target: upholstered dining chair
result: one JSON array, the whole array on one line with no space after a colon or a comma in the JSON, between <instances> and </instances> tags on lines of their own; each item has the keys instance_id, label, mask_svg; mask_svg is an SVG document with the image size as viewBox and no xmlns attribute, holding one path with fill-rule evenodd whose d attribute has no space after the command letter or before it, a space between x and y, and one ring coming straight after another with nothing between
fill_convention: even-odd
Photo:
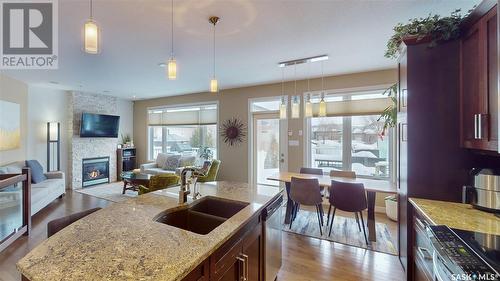
<instances>
[{"instance_id":1,"label":"upholstered dining chair","mask_svg":"<svg viewBox=\"0 0 500 281\"><path fill-rule=\"evenodd\" d=\"M331 170L330 173L330 177L337 177L352 178L356 179L356 173L353 171L334 170L333 170Z\"/></svg>"},{"instance_id":2,"label":"upholstered dining chair","mask_svg":"<svg viewBox=\"0 0 500 281\"><path fill-rule=\"evenodd\" d=\"M89 215L101 209L101 208L97 207L99 208L95 208L80 212L69 215L61 218L55 219L47 223L47 237L50 237L64 228L73 223L84 217Z\"/></svg>"},{"instance_id":3,"label":"upholstered dining chair","mask_svg":"<svg viewBox=\"0 0 500 281\"><path fill-rule=\"evenodd\" d=\"M174 174L160 174L151 177L149 183L148 187L141 185L139 187L138 194L140 195L148 193L154 191L159 190L178 185L179 183L180 178L178 175Z\"/></svg>"},{"instance_id":4,"label":"upholstered dining chair","mask_svg":"<svg viewBox=\"0 0 500 281\"><path fill-rule=\"evenodd\" d=\"M292 177L291 179L290 192L290 196L293 201L295 205L315 206L319 225L320 233L322 236L322 228L324 224L323 219L322 198L318 179L307 179ZM295 218L294 216L290 223L290 229Z\"/></svg>"},{"instance_id":5,"label":"upholstered dining chair","mask_svg":"<svg viewBox=\"0 0 500 281\"><path fill-rule=\"evenodd\" d=\"M323 170L318 168L301 167L300 170L300 174L323 175ZM300 209L300 204L294 204L293 208L292 209L292 213L293 217L295 217ZM322 196L326 195L325 194L324 187L320 186L320 191Z\"/></svg>"},{"instance_id":6,"label":"upholstered dining chair","mask_svg":"<svg viewBox=\"0 0 500 281\"><path fill-rule=\"evenodd\" d=\"M356 179L356 173L353 171L335 170L331 170L330 173L330 177L338 177L351 178ZM330 204L328 211L327 220L327 224L328 226L331 210L332 206ZM355 215L357 222L358 220L358 216L356 212ZM358 225L359 227L359 222ZM331 196L330 194L329 196Z\"/></svg>"},{"instance_id":7,"label":"upholstered dining chair","mask_svg":"<svg viewBox=\"0 0 500 281\"><path fill-rule=\"evenodd\" d=\"M343 182L332 180L330 190L330 194L329 201L331 206L333 206L333 212L332 217L330 222L329 237L331 234L335 213L337 209L347 212L351 212L358 213L361 219L361 223L364 236L366 243L369 244L367 239L364 221L362 211L368 209L367 200L364 185L361 183L355 183ZM356 215L356 219L358 226L359 232L361 229L358 217Z\"/></svg>"}]
</instances>

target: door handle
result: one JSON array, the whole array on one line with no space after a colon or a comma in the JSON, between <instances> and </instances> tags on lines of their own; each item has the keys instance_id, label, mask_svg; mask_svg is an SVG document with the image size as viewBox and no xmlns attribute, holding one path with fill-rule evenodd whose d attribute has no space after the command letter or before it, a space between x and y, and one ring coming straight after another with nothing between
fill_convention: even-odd
<instances>
[{"instance_id":1,"label":"door handle","mask_svg":"<svg viewBox=\"0 0 500 281\"><path fill-rule=\"evenodd\" d=\"M474 139L479 139L478 134L478 114L474 114Z\"/></svg>"}]
</instances>

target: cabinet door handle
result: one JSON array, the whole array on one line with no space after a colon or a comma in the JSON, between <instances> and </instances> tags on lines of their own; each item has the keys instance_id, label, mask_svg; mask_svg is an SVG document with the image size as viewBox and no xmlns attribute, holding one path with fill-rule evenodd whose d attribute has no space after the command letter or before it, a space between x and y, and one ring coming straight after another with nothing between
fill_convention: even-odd
<instances>
[{"instance_id":1,"label":"cabinet door handle","mask_svg":"<svg viewBox=\"0 0 500 281\"><path fill-rule=\"evenodd\" d=\"M244 257L243 258L241 253L236 259L238 260L240 275L240 281L245 281L247 280L245 276L246 267L246 263ZM241 267L243 267L243 270L241 270Z\"/></svg>"},{"instance_id":2,"label":"cabinet door handle","mask_svg":"<svg viewBox=\"0 0 500 281\"><path fill-rule=\"evenodd\" d=\"M243 281L247 281L249 278L249 259L248 255L244 254L241 254L244 260L244 266L243 270L244 274Z\"/></svg>"},{"instance_id":3,"label":"cabinet door handle","mask_svg":"<svg viewBox=\"0 0 500 281\"><path fill-rule=\"evenodd\" d=\"M478 114L474 114L474 139L478 139Z\"/></svg>"}]
</instances>

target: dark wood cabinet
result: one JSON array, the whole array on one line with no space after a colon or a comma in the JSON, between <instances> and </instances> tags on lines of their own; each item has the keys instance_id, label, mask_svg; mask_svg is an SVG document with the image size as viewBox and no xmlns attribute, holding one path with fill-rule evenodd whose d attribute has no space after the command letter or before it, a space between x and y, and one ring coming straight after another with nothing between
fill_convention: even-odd
<instances>
[{"instance_id":1,"label":"dark wood cabinet","mask_svg":"<svg viewBox=\"0 0 500 281\"><path fill-rule=\"evenodd\" d=\"M210 280L219 281L237 281L241 280L252 281L259 281L263 280L263 236L261 218L260 216L256 216L235 235L214 253L210 258Z\"/></svg>"},{"instance_id":2,"label":"dark wood cabinet","mask_svg":"<svg viewBox=\"0 0 500 281\"><path fill-rule=\"evenodd\" d=\"M497 49L497 11L496 6L489 10L486 14L474 23L465 28L460 43L460 101L461 117L460 115L461 143L462 147L472 149L498 151L498 84Z\"/></svg>"},{"instance_id":3,"label":"dark wood cabinet","mask_svg":"<svg viewBox=\"0 0 500 281\"><path fill-rule=\"evenodd\" d=\"M121 149L117 149L117 177L118 181L122 180L120 176L122 172L132 171L132 170L136 169L137 165L136 160L137 159L136 154L136 148L119 148Z\"/></svg>"},{"instance_id":4,"label":"dark wood cabinet","mask_svg":"<svg viewBox=\"0 0 500 281\"><path fill-rule=\"evenodd\" d=\"M226 281L262 281L264 278L264 236L262 218L262 214L258 213L253 216L243 227L226 242L221 246L204 262L183 279L184 281L199 280Z\"/></svg>"},{"instance_id":5,"label":"dark wood cabinet","mask_svg":"<svg viewBox=\"0 0 500 281\"><path fill-rule=\"evenodd\" d=\"M399 254L400 260L407 273L408 280L413 280L414 252L411 233L413 232L411 209L408 202L409 197L414 197L457 202L461 200L461 190L468 180L468 151L462 148L460 142L460 124L459 120L460 112L460 39L439 44L432 48L428 48L428 42L417 42L413 41L405 41L399 61L398 119L397 134L397 162L398 210L399 218L398 222Z\"/></svg>"}]
</instances>

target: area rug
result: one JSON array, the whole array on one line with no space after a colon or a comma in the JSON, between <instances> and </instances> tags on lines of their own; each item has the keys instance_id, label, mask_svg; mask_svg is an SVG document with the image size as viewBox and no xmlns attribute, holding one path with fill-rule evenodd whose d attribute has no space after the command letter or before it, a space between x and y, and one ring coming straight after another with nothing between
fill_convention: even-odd
<instances>
[{"instance_id":1,"label":"area rug","mask_svg":"<svg viewBox=\"0 0 500 281\"><path fill-rule=\"evenodd\" d=\"M335 217L331 236L328 236L328 232L330 227L326 225L326 214L325 217L325 224L322 229L324 235L320 235L317 213L305 210L300 210L290 229L288 225L283 225L283 231L298 234L353 246L390 254L397 255L397 251L387 225L383 223L376 223L376 236L377 242L370 242L370 245L367 245L364 238L363 232L359 230L353 213L353 218L350 218L337 215ZM283 213L285 213L285 209L283 209Z\"/></svg>"},{"instance_id":2,"label":"area rug","mask_svg":"<svg viewBox=\"0 0 500 281\"><path fill-rule=\"evenodd\" d=\"M114 202L119 202L124 201L130 198L138 196L137 191L127 190L125 194L122 194L123 188L123 182L113 182L113 183L98 185L91 187L84 188L75 190L77 192Z\"/></svg>"}]
</instances>

